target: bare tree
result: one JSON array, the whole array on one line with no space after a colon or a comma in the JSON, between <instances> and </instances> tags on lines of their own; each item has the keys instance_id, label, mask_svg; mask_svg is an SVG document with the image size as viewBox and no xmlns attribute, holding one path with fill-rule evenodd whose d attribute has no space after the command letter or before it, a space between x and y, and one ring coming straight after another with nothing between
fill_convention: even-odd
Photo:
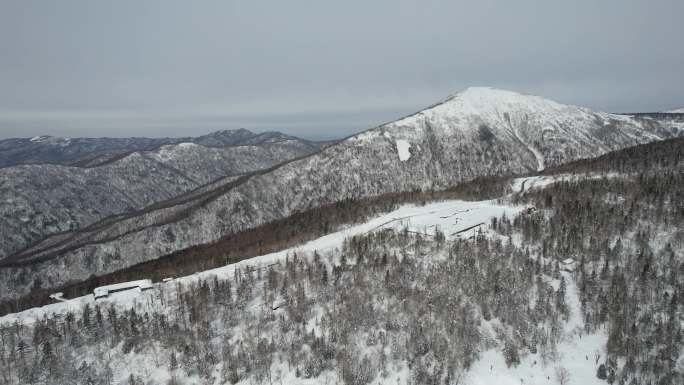
<instances>
[{"instance_id":1,"label":"bare tree","mask_svg":"<svg viewBox=\"0 0 684 385\"><path fill-rule=\"evenodd\" d=\"M561 366L557 366L555 369L555 378L559 385L565 385L569 384L570 380L570 372L565 368Z\"/></svg>"}]
</instances>

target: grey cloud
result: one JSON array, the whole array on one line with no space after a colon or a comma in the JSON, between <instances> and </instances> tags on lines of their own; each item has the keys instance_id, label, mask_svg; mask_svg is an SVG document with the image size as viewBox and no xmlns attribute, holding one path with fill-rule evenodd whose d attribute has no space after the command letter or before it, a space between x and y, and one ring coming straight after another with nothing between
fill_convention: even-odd
<instances>
[{"instance_id":1,"label":"grey cloud","mask_svg":"<svg viewBox=\"0 0 684 385\"><path fill-rule=\"evenodd\" d=\"M411 112L466 87L484 85L505 88L608 111L640 111L668 109L684 105L684 51L681 47L684 26L679 19L684 9L682 1L483 1L476 2L391 0L328 2L302 1L115 1L52 1L15 0L0 3L0 137L46 134L72 136L183 135L216 129L243 127L258 130L280 130L309 137L324 138L345 135Z\"/></svg>"}]
</instances>

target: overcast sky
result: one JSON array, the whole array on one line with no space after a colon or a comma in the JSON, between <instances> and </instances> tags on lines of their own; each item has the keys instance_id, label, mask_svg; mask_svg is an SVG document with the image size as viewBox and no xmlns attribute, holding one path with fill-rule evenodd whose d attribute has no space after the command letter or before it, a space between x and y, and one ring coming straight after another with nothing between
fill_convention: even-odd
<instances>
[{"instance_id":1,"label":"overcast sky","mask_svg":"<svg viewBox=\"0 0 684 385\"><path fill-rule=\"evenodd\" d=\"M610 111L652 111L684 106L684 1L587 0L539 1L405 1L401 0L273 1L121 1L60 1L0 0L0 138L45 134L59 136L181 136L242 127L257 131L276 130L311 138L327 138L349 134L410 113L469 86L490 86L539 95L555 100Z\"/></svg>"}]
</instances>

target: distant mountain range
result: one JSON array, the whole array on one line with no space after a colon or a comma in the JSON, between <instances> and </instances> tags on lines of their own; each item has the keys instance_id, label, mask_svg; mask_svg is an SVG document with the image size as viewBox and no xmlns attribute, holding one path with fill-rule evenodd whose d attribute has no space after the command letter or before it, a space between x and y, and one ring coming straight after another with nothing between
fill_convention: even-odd
<instances>
[{"instance_id":1,"label":"distant mountain range","mask_svg":"<svg viewBox=\"0 0 684 385\"><path fill-rule=\"evenodd\" d=\"M229 176L193 191L192 177L177 179L183 181L180 188L172 175L162 172L169 166L187 176L201 175L199 171L188 171L185 162L173 155L153 169L143 162L159 162L165 149L158 149L152 154L139 154L122 162L132 162L131 167L151 178L155 173L155 187L169 181L162 189L172 194L183 193L170 199L146 205L165 196L142 199L149 191L120 190L138 204L118 210L122 214L114 216L100 215L101 220L71 229L55 228L56 232L68 230L39 240L40 236L24 237L27 247L16 252L19 242L4 246L5 254L0 272L0 291L14 297L28 293L37 276L42 284L50 287L117 270L193 246L212 242L224 237L289 215L346 199L356 199L403 191L442 189L482 176L497 176L529 173L577 159L596 157L610 151L648 142L681 136L684 131L684 116L619 115L592 111L585 108L561 104L535 96L488 88L470 88L417 113L363 132L331 145L318 152L263 170L237 177ZM63 203L58 207L41 206L36 213L55 215L54 227L66 220L57 214L78 204L79 189L58 196ZM55 232L42 230L51 223L36 221L32 217L17 215L18 220L35 224L29 234ZM12 231L2 235L8 238L25 224L15 223ZM175 148L171 153L184 153L188 148ZM27 196L31 190L27 185L22 194ZM89 202L80 209L88 213ZM200 170L206 166L194 166L190 170Z\"/></svg>"},{"instance_id":2,"label":"distant mountain range","mask_svg":"<svg viewBox=\"0 0 684 385\"><path fill-rule=\"evenodd\" d=\"M314 142L304 140L278 132L255 133L245 129L221 130L206 135L195 137L167 138L144 138L140 137L124 138L66 138L47 136L38 136L31 138L19 138L0 140L0 167L4 167L23 164L42 164L46 163L75 166L97 166L121 157L134 151L151 151L165 145L184 143L193 143L208 147L215 147L271 144L285 141L296 140L317 147L323 142Z\"/></svg>"},{"instance_id":3,"label":"distant mountain range","mask_svg":"<svg viewBox=\"0 0 684 385\"><path fill-rule=\"evenodd\" d=\"M113 147L129 144L134 148L165 141L141 138L123 139L97 138L76 139L44 138L30 140L20 139L9 140L42 149L55 147L54 151L37 151L34 161L44 155L63 160L86 155L92 164L87 166L44 164L17 165L0 168L0 256L9 255L48 235L79 229L110 216L138 210L164 200L168 200L225 177L234 178L242 174L270 167L288 160L319 151L321 144L274 132L255 134L246 130L217 132L176 144L166 144L152 150L129 150L125 148L115 149L120 152L113 157Z\"/></svg>"}]
</instances>

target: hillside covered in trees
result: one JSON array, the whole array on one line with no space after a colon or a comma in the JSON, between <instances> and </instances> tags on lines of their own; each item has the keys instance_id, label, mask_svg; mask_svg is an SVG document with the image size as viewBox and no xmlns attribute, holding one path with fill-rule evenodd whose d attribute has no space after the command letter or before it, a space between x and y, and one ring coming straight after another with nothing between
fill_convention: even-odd
<instances>
[{"instance_id":1,"label":"hillside covered in trees","mask_svg":"<svg viewBox=\"0 0 684 385\"><path fill-rule=\"evenodd\" d=\"M487 222L469 227L461 210L437 211L429 202L423 211L437 218L432 222L409 216L391 226L384 224L331 241L328 248L300 247L157 285L153 291L96 301L86 298L68 305L54 305L0 318L0 384L231 384L342 383L480 384L495 381L506 384L680 384L684 379L682 328L684 297L684 184L679 140L631 149L629 162L623 163L624 151L593 165L587 175L580 164L543 178L540 182L481 205L501 205L506 215L486 216ZM525 178L512 184L525 186ZM452 231L460 226L470 230Z\"/></svg>"}]
</instances>

